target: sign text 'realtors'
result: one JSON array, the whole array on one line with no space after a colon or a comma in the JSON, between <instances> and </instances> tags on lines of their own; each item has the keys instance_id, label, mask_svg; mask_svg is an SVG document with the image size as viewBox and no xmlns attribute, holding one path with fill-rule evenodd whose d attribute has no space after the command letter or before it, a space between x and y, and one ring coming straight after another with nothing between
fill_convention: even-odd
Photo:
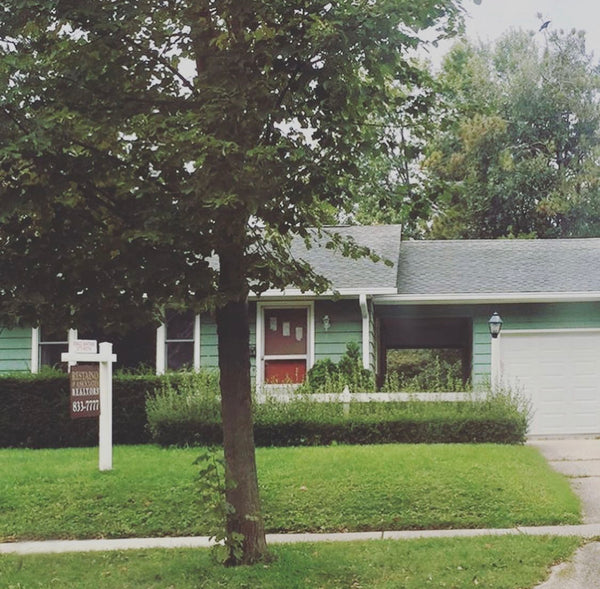
<instances>
[{"instance_id":1,"label":"sign text 'realtors'","mask_svg":"<svg viewBox=\"0 0 600 589\"><path fill-rule=\"evenodd\" d=\"M96 417L100 415L100 376L98 363L90 365L79 365L71 367L70 378L70 408L71 418Z\"/></svg>"}]
</instances>

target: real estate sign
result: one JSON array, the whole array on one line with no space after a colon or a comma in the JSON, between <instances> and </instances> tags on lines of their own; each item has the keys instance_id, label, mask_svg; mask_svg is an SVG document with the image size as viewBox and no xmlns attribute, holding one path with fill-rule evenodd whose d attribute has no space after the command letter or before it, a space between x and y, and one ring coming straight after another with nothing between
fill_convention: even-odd
<instances>
[{"instance_id":1,"label":"real estate sign","mask_svg":"<svg viewBox=\"0 0 600 589\"><path fill-rule=\"evenodd\" d=\"M100 414L100 375L99 364L81 364L71 367L70 375L70 414L72 419L88 417L98 417Z\"/></svg>"}]
</instances>

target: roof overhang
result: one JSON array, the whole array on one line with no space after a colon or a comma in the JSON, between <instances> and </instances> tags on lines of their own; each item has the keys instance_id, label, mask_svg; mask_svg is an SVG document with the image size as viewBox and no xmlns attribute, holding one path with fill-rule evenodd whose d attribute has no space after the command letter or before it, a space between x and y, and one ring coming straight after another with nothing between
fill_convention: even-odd
<instances>
[{"instance_id":1,"label":"roof overhang","mask_svg":"<svg viewBox=\"0 0 600 589\"><path fill-rule=\"evenodd\" d=\"M406 294L384 295L374 297L373 302L378 305L408 305L412 304L429 305L450 304L448 305L467 304L508 303L548 303L571 302L595 302L600 301L600 292L527 292L523 293L473 293L429 294L425 295L413 294Z\"/></svg>"},{"instance_id":2,"label":"roof overhang","mask_svg":"<svg viewBox=\"0 0 600 589\"><path fill-rule=\"evenodd\" d=\"M348 288L341 288L333 290L328 290L321 293L316 293L312 291L307 291L303 292L299 289L290 288L282 290L270 289L258 295L250 291L249 297L251 301L260 298L261 300L268 299L294 298L295 299L320 299L343 298L358 298L362 296L371 297L385 297L392 296L398 292L395 288L381 287L383 288L370 288L366 289Z\"/></svg>"}]
</instances>

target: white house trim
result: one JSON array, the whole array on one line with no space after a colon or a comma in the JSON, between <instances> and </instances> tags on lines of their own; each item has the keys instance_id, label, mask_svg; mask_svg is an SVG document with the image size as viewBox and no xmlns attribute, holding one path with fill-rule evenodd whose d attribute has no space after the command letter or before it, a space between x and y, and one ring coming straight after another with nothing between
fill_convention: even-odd
<instances>
[{"instance_id":1,"label":"white house trim","mask_svg":"<svg viewBox=\"0 0 600 589\"><path fill-rule=\"evenodd\" d=\"M295 300L286 300L284 301L272 301L274 302L262 301L258 302L256 306L256 388L259 389L264 385L264 365L265 357L264 348L265 344L264 339L264 313L265 309L283 308L303 308L307 309L307 352L306 356L302 355L269 356L269 359L302 359L306 358L306 367L307 371L314 365L315 347L314 301L305 300L301 301Z\"/></svg>"},{"instance_id":2,"label":"white house trim","mask_svg":"<svg viewBox=\"0 0 600 589\"><path fill-rule=\"evenodd\" d=\"M31 372L35 374L39 373L40 367L40 356L39 351L40 335L40 331L39 327L34 327L36 328L32 328L31 339Z\"/></svg>"},{"instance_id":3,"label":"white house trim","mask_svg":"<svg viewBox=\"0 0 600 589\"><path fill-rule=\"evenodd\" d=\"M156 330L156 374L161 375L165 373L167 368L166 346L167 342L167 335L166 324L162 323ZM194 315L193 340L193 367L195 371L199 371L201 367L201 325L200 314Z\"/></svg>"},{"instance_id":4,"label":"white house trim","mask_svg":"<svg viewBox=\"0 0 600 589\"><path fill-rule=\"evenodd\" d=\"M442 304L475 304L498 303L544 303L567 302L593 302L600 301L600 292L555 292L505 293L500 292L496 293L478 293L474 294L464 293L459 294L419 295L387 295L374 297L374 302L379 305Z\"/></svg>"},{"instance_id":5,"label":"white house trim","mask_svg":"<svg viewBox=\"0 0 600 589\"><path fill-rule=\"evenodd\" d=\"M161 375L165 373L166 367L166 324L162 323L157 329L156 332L156 374Z\"/></svg>"},{"instance_id":6,"label":"white house trim","mask_svg":"<svg viewBox=\"0 0 600 589\"><path fill-rule=\"evenodd\" d=\"M194 371L200 371L201 365L201 323L200 314L196 314L194 320L194 355L193 359Z\"/></svg>"},{"instance_id":7,"label":"white house trim","mask_svg":"<svg viewBox=\"0 0 600 589\"><path fill-rule=\"evenodd\" d=\"M40 340L41 332L40 327L33 327L31 333L31 372L35 374L39 373L41 366L40 347L40 343L44 343ZM78 331L75 329L69 329L67 332L67 336L66 340L68 346L71 346L71 342L78 339Z\"/></svg>"},{"instance_id":8,"label":"white house trim","mask_svg":"<svg viewBox=\"0 0 600 589\"><path fill-rule=\"evenodd\" d=\"M354 298L361 295L368 295L366 296L377 295L381 296L390 295L395 295L398 290L394 287L380 287L376 288L343 288L330 290L320 293L316 293L313 291L308 291L304 292L299 289L292 288L281 290L269 289L258 295L252 292L248 295L251 300L267 298L296 298L301 300L308 299L332 297L350 298Z\"/></svg>"},{"instance_id":9,"label":"white house trim","mask_svg":"<svg viewBox=\"0 0 600 589\"><path fill-rule=\"evenodd\" d=\"M571 328L545 328L537 329L533 328L521 329L503 329L499 336L501 338L502 334L519 335L553 333L557 334L564 333L570 333L577 332L575 333L592 332L600 332L600 328L584 328L575 327Z\"/></svg>"}]
</instances>

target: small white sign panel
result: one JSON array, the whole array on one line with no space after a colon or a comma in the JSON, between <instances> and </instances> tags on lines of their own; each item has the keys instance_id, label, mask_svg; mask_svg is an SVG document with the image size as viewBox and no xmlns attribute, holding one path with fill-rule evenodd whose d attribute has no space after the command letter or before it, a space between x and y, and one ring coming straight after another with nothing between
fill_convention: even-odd
<instances>
[{"instance_id":1,"label":"small white sign panel","mask_svg":"<svg viewBox=\"0 0 600 589\"><path fill-rule=\"evenodd\" d=\"M88 353L97 354L97 340L73 340L70 352L81 353Z\"/></svg>"}]
</instances>

